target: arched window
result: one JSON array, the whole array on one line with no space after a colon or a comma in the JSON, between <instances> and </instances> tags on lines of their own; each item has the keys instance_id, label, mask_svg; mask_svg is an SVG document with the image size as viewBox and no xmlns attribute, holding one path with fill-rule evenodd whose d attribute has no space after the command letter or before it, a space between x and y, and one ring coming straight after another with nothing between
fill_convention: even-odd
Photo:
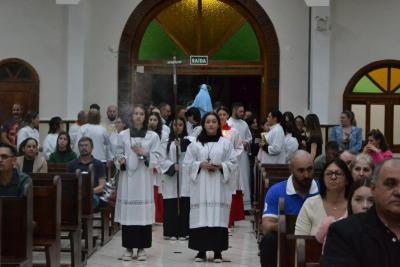
<instances>
[{"instance_id":1,"label":"arched window","mask_svg":"<svg viewBox=\"0 0 400 267\"><path fill-rule=\"evenodd\" d=\"M13 104L17 103L21 104L25 112L29 110L38 111L39 105L39 78L37 73L31 65L20 59L13 58L9 59L0 60L0 97L1 101L0 110L0 125L3 121L11 116L11 109Z\"/></svg>"},{"instance_id":2,"label":"arched window","mask_svg":"<svg viewBox=\"0 0 400 267\"><path fill-rule=\"evenodd\" d=\"M344 108L352 110L356 115L358 126L363 128L364 138L370 129L378 128L384 133L392 150L396 152L400 152L400 61L396 60L384 60L372 63L360 69L352 78L349 82L344 93Z\"/></svg>"}]
</instances>

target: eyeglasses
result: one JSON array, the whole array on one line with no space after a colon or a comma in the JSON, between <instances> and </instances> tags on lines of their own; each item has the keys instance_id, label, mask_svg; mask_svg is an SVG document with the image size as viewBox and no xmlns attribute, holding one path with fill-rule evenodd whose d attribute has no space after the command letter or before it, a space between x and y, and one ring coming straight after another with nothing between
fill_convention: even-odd
<instances>
[{"instance_id":1,"label":"eyeglasses","mask_svg":"<svg viewBox=\"0 0 400 267\"><path fill-rule=\"evenodd\" d=\"M7 160L14 157L13 155L9 155L3 154L5 155L0 155L0 159L3 161Z\"/></svg>"},{"instance_id":2,"label":"eyeglasses","mask_svg":"<svg viewBox=\"0 0 400 267\"><path fill-rule=\"evenodd\" d=\"M325 175L331 178L332 177L335 175L337 178L341 178L344 177L344 174L340 172L326 172Z\"/></svg>"}]
</instances>

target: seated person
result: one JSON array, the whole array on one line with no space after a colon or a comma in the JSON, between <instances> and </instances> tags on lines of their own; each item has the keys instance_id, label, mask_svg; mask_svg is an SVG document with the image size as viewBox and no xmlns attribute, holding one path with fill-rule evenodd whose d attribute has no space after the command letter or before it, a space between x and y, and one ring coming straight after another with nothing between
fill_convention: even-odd
<instances>
[{"instance_id":1,"label":"seated person","mask_svg":"<svg viewBox=\"0 0 400 267\"><path fill-rule=\"evenodd\" d=\"M351 163L355 160L356 156L356 155L352 153L352 152L348 150L344 150L339 156L339 158L345 162L349 169L351 169Z\"/></svg>"},{"instance_id":2,"label":"seated person","mask_svg":"<svg viewBox=\"0 0 400 267\"><path fill-rule=\"evenodd\" d=\"M375 168L373 179L372 194L376 203L367 212L352 215L345 219L332 224L329 228L323 253L320 263L322 267L340 266L347 267L390 267L399 266L400 258L400 158L393 158L384 161Z\"/></svg>"},{"instance_id":3,"label":"seated person","mask_svg":"<svg viewBox=\"0 0 400 267\"><path fill-rule=\"evenodd\" d=\"M384 159L391 158L393 157L393 153L390 151L384 135L383 134L379 129L372 129L368 134L368 141L367 145L363 148L363 153L370 155L372 157L374 164L378 164L384 160Z\"/></svg>"},{"instance_id":4,"label":"seated person","mask_svg":"<svg viewBox=\"0 0 400 267\"><path fill-rule=\"evenodd\" d=\"M78 158L77 157L76 153L71 149L71 142L70 137L68 133L64 131L63 131L58 134L57 141L55 151L51 154L49 159L49 163L67 163Z\"/></svg>"},{"instance_id":5,"label":"seated person","mask_svg":"<svg viewBox=\"0 0 400 267\"><path fill-rule=\"evenodd\" d=\"M48 171L47 167L47 163L44 157L38 151L38 142L35 138L29 137L24 140L21 144L19 148L19 156L16 161L16 167L20 172L29 173L47 173Z\"/></svg>"},{"instance_id":6,"label":"seated person","mask_svg":"<svg viewBox=\"0 0 400 267\"><path fill-rule=\"evenodd\" d=\"M14 168L16 161L16 150L14 146L9 145L0 143L0 196L20 196L24 193L24 189L27 185L31 187L32 182L30 177L24 173L20 172Z\"/></svg>"},{"instance_id":7,"label":"seated person","mask_svg":"<svg viewBox=\"0 0 400 267\"><path fill-rule=\"evenodd\" d=\"M339 147L337 143L333 141L329 141L331 142L326 143L325 148L325 154L322 154L317 157L316 158L314 161L314 169L321 170L325 168L326 163L332 160L338 156L339 151Z\"/></svg>"},{"instance_id":8,"label":"seated person","mask_svg":"<svg viewBox=\"0 0 400 267\"><path fill-rule=\"evenodd\" d=\"M327 217L331 217L334 221L347 217L347 199L351 185L352 185L353 181L351 174L345 162L337 158L332 161L327 163L322 173L320 180L320 194L309 198L304 203L296 220L295 231L295 235L315 235L321 225L321 222ZM323 236L322 241L325 239Z\"/></svg>"},{"instance_id":9,"label":"seated person","mask_svg":"<svg viewBox=\"0 0 400 267\"><path fill-rule=\"evenodd\" d=\"M93 208L97 208L100 204L100 200L99 196L103 191L103 189L106 183L106 179L105 168L102 162L96 159L92 156L93 144L92 140L88 137L82 137L78 142L79 154L80 152L79 158L75 160L70 162L67 167L68 172L74 173L78 169L84 172L89 172L89 165L93 163L94 177L94 184L93 193L94 191L93 200Z\"/></svg>"},{"instance_id":10,"label":"seated person","mask_svg":"<svg viewBox=\"0 0 400 267\"><path fill-rule=\"evenodd\" d=\"M375 165L372 158L368 155L363 153L359 154L358 154L352 162L350 166L351 168L351 172L354 181L361 180L365 178L371 178L375 167Z\"/></svg>"},{"instance_id":11,"label":"seated person","mask_svg":"<svg viewBox=\"0 0 400 267\"><path fill-rule=\"evenodd\" d=\"M358 180L354 182L350 190L348 201L348 215L356 214L369 211L367 210L372 207L374 203L374 199L372 193L372 186L373 186L371 178L364 178Z\"/></svg>"},{"instance_id":12,"label":"seated person","mask_svg":"<svg viewBox=\"0 0 400 267\"><path fill-rule=\"evenodd\" d=\"M262 222L262 231L264 236L260 244L260 259L262 267L272 266L276 267L277 261L277 230L278 220L279 198L283 197L285 201L285 213L289 215L297 215L299 212L304 202L307 198L318 194L318 184L314 181L313 170L313 162L310 154L303 150L297 150L294 154L290 164L290 168L292 175L285 181L275 184L269 189L265 198L265 205Z\"/></svg>"}]
</instances>

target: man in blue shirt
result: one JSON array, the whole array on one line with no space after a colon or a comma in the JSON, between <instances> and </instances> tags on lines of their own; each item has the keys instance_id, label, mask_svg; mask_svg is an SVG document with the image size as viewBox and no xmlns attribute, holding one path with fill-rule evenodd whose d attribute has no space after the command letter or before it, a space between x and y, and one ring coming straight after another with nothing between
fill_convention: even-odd
<instances>
[{"instance_id":1,"label":"man in blue shirt","mask_svg":"<svg viewBox=\"0 0 400 267\"><path fill-rule=\"evenodd\" d=\"M103 192L103 189L106 183L106 177L105 168L102 162L96 159L92 156L93 142L91 138L87 137L83 137L78 141L78 146L80 154L79 158L75 160L70 162L67 167L68 171L74 173L78 169L84 172L89 172L89 165L93 163L94 175L94 184L93 193L94 191L93 200L93 208L97 208L100 203L99 195Z\"/></svg>"},{"instance_id":2,"label":"man in blue shirt","mask_svg":"<svg viewBox=\"0 0 400 267\"><path fill-rule=\"evenodd\" d=\"M276 267L277 261L277 236L278 214L279 209L278 204L281 197L285 199L285 214L297 216L304 202L308 197L313 196L319 193L318 186L314 180L313 169L313 161L311 155L307 152L303 150L298 150L293 156L290 166L290 168L292 175L285 181L275 184L269 189L265 198L265 205L262 222L262 231L264 236L260 244L260 259L262 267L272 266Z\"/></svg>"}]
</instances>

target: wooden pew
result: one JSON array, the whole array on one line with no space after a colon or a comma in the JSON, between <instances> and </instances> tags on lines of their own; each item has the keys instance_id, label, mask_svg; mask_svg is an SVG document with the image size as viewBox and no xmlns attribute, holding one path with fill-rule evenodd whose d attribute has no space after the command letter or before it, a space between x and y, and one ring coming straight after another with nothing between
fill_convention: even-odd
<instances>
[{"instance_id":1,"label":"wooden pew","mask_svg":"<svg viewBox=\"0 0 400 267\"><path fill-rule=\"evenodd\" d=\"M35 224L33 239L33 246L45 247L46 261L46 266L55 267L60 265L60 236L61 214L61 182L59 176L55 176L51 181L44 183L33 183L33 216Z\"/></svg>"},{"instance_id":2,"label":"wooden pew","mask_svg":"<svg viewBox=\"0 0 400 267\"><path fill-rule=\"evenodd\" d=\"M24 195L20 197L0 197L3 203L1 222L2 226L1 233L1 266L32 266L32 248L33 226L33 216L32 207L33 203L32 194L32 187L27 185L24 191Z\"/></svg>"},{"instance_id":3,"label":"wooden pew","mask_svg":"<svg viewBox=\"0 0 400 267\"><path fill-rule=\"evenodd\" d=\"M315 266L319 266L320 258L322 251L322 244L321 244L316 240L314 236L294 236L296 240L296 246L295 257L297 265L295 266L300 267Z\"/></svg>"},{"instance_id":4,"label":"wooden pew","mask_svg":"<svg viewBox=\"0 0 400 267\"><path fill-rule=\"evenodd\" d=\"M81 203L82 207L82 217L83 239L85 240L85 244L84 251L88 258L96 251L97 247L97 239L93 235L93 196L94 176L93 167L91 164L89 167L90 172L82 172L82 199Z\"/></svg>"},{"instance_id":5,"label":"wooden pew","mask_svg":"<svg viewBox=\"0 0 400 267\"><path fill-rule=\"evenodd\" d=\"M1 245L2 241L1 243L2 237L1 233L2 231L2 218L1 220L2 216L2 200L0 197L0 266L1 264Z\"/></svg>"},{"instance_id":6,"label":"wooden pew","mask_svg":"<svg viewBox=\"0 0 400 267\"><path fill-rule=\"evenodd\" d=\"M63 163L49 163L49 162L47 163L48 169L48 173L63 173L67 172L67 164Z\"/></svg>"},{"instance_id":7,"label":"wooden pew","mask_svg":"<svg viewBox=\"0 0 400 267\"><path fill-rule=\"evenodd\" d=\"M82 176L79 170L75 173L32 173L31 175L34 185L48 182L55 175L60 176L62 185L61 192L61 232L67 232L70 243L70 250L66 250L71 253L71 267L79 267L83 266L82 259L82 247L81 242L82 228L81 224L82 208L81 209L82 202L81 200L82 196L81 192L82 184Z\"/></svg>"},{"instance_id":8,"label":"wooden pew","mask_svg":"<svg viewBox=\"0 0 400 267\"><path fill-rule=\"evenodd\" d=\"M277 263L277 267L293 267L295 263L294 259L295 249L295 244L294 240L288 239L287 238L288 235L293 235L294 233L295 225L297 217L296 215L286 215L284 209L284 199L280 197L279 202L278 229L278 240Z\"/></svg>"}]
</instances>

